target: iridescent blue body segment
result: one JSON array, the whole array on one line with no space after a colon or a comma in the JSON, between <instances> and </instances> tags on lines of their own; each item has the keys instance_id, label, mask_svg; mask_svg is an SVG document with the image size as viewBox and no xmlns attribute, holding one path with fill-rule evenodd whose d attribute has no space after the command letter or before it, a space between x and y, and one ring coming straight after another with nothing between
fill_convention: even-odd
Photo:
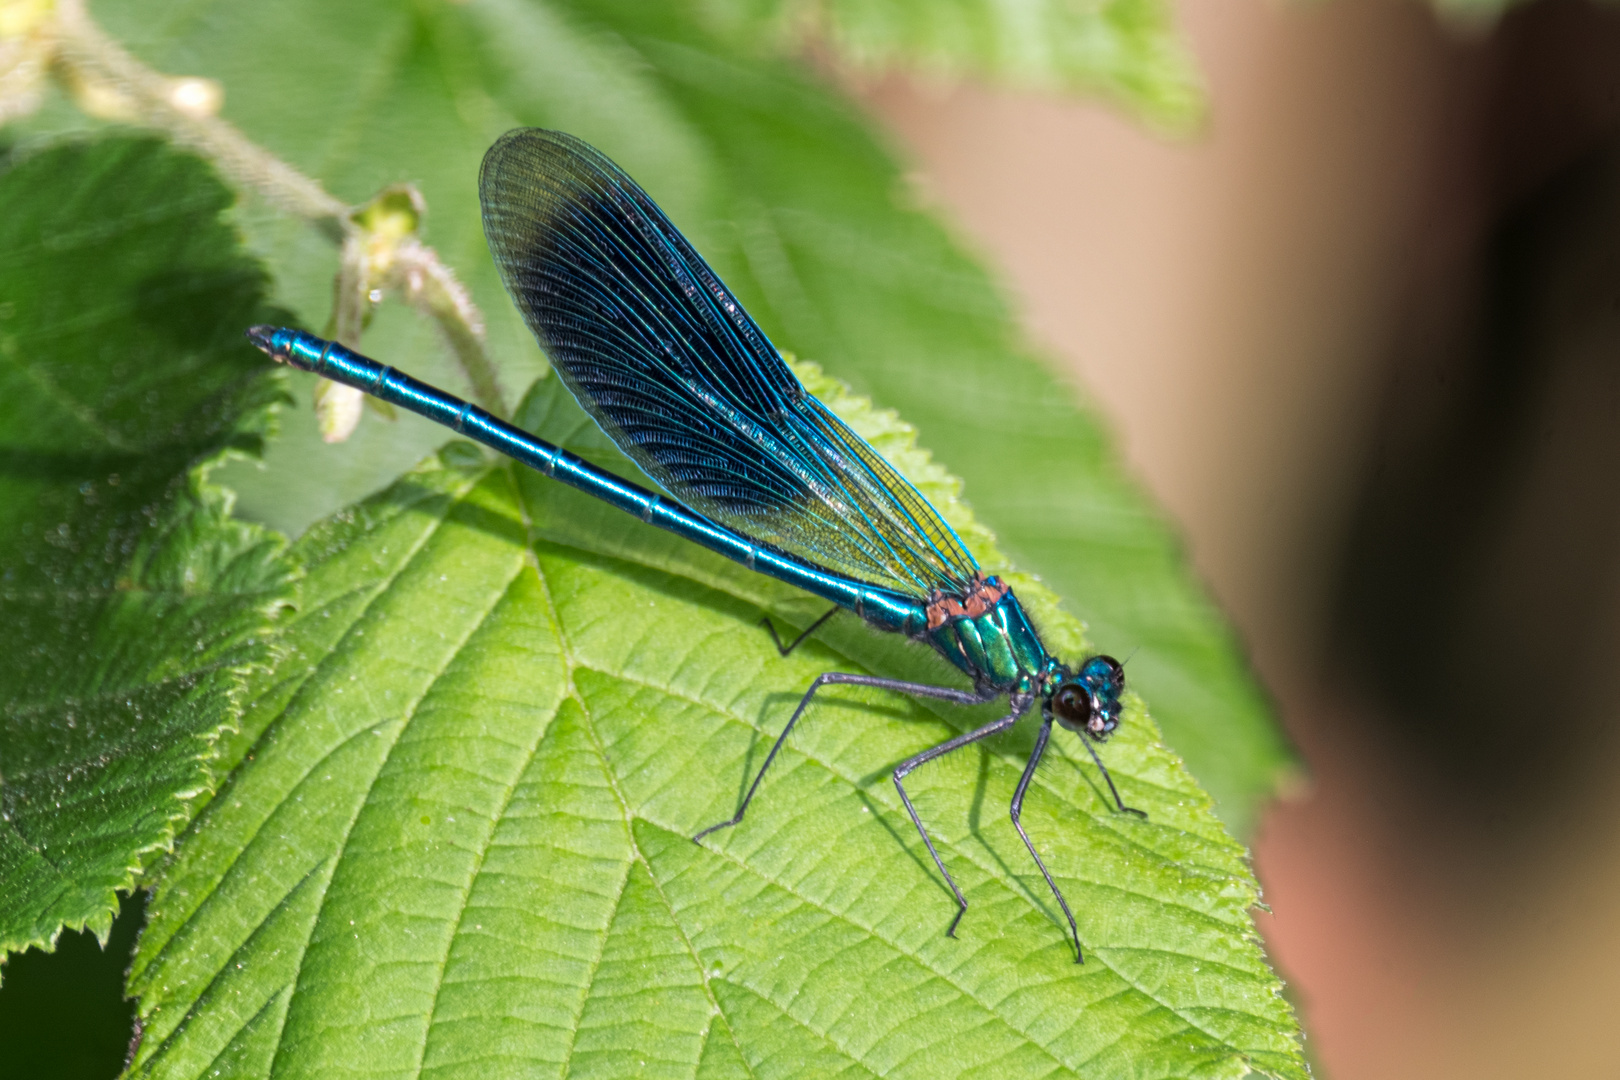
<instances>
[{"instance_id":1,"label":"iridescent blue body segment","mask_svg":"<svg viewBox=\"0 0 1620 1080\"><path fill-rule=\"evenodd\" d=\"M480 408L335 343L296 329L254 327L254 343L283 362L347 385L425 417L562 482L594 496L654 526L673 532L757 571L786 582L854 612L877 627L914 636L921 633L927 618L924 605L913 599L831 573L771 549L686 509L673 500L621 479L560 448L499 420Z\"/></svg>"},{"instance_id":2,"label":"iridescent blue body segment","mask_svg":"<svg viewBox=\"0 0 1620 1080\"><path fill-rule=\"evenodd\" d=\"M976 616L956 615L930 631L928 602L851 579L807 563L725 527L668 498L617 477L564 450L504 422L476 406L338 344L296 329L255 327L252 333L256 345L283 362L357 389L425 417L551 477L601 499L647 523L682 536L754 570L800 588L851 611L879 629L924 639L976 683L1000 690L1030 689L1049 672L1053 663L1009 588L990 610Z\"/></svg>"}]
</instances>

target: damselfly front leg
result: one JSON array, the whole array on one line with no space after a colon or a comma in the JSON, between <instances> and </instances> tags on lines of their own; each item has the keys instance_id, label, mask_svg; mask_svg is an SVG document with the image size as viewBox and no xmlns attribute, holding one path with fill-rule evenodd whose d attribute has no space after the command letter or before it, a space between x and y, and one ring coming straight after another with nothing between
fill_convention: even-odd
<instances>
[{"instance_id":1,"label":"damselfly front leg","mask_svg":"<svg viewBox=\"0 0 1620 1080\"><path fill-rule=\"evenodd\" d=\"M733 817L704 829L693 837L694 843L718 829L734 826L741 821L764 776L791 732L819 689L827 685L856 685L891 691L915 697L924 697L965 705L983 704L997 696L997 690L969 692L951 688L841 672L827 672L818 677L805 693L783 731L776 740Z\"/></svg>"},{"instance_id":2,"label":"damselfly front leg","mask_svg":"<svg viewBox=\"0 0 1620 1080\"><path fill-rule=\"evenodd\" d=\"M1125 805L1116 787L1109 771L1101 760L1099 755L1089 739L1082 737L1082 742L1100 771L1119 810L1123 812L1135 815L1145 820L1149 816L1143 810Z\"/></svg>"}]
</instances>

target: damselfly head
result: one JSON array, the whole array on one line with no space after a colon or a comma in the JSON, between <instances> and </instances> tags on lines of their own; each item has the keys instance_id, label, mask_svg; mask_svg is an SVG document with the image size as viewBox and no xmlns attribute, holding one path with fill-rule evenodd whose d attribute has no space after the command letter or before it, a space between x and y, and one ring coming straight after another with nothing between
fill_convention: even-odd
<instances>
[{"instance_id":1,"label":"damselfly head","mask_svg":"<svg viewBox=\"0 0 1620 1080\"><path fill-rule=\"evenodd\" d=\"M1065 677L1052 692L1046 703L1047 709L1064 727L1084 734L1099 742L1105 740L1118 726L1122 711L1120 697L1124 688L1123 667L1113 657L1098 655L1087 660L1074 675Z\"/></svg>"}]
</instances>

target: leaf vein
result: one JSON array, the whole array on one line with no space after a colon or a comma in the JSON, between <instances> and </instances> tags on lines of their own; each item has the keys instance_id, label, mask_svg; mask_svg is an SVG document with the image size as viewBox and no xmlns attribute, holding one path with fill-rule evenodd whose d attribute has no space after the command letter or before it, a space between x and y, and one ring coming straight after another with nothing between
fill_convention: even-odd
<instances>
[{"instance_id":1,"label":"leaf vein","mask_svg":"<svg viewBox=\"0 0 1620 1080\"><path fill-rule=\"evenodd\" d=\"M513 770L511 779L505 783L499 805L491 815L491 827L475 855L474 863L462 889L456 926L447 939L444 955L436 965L437 978L428 1014L427 1034L423 1040L415 1071L419 1076L424 1068L433 1039L449 962L449 953L465 925L473 888L483 870L499 829L499 823L504 819L521 784L527 765L533 762L540 743L549 730L556 714L554 709L552 715L544 724L537 724L534 736L527 744L524 767ZM518 573L509 581L502 595L507 595L523 570L533 565L531 552L520 564ZM469 813L477 813L470 808L463 808ZM595 962L600 965L600 951ZM509 745L516 749L521 748L515 743ZM594 977L594 967L590 977Z\"/></svg>"},{"instance_id":2,"label":"leaf vein","mask_svg":"<svg viewBox=\"0 0 1620 1080\"><path fill-rule=\"evenodd\" d=\"M286 910L293 897L303 891L323 868L331 863L332 859L323 859L314 864L268 911L266 916L248 937L232 950L230 957L225 960L193 998L181 1020L159 1045L148 1060L148 1072L152 1063L165 1054L180 1036L189 1029L191 1021L207 1003L213 990L231 969L230 960L242 954L272 923L276 914ZM296 984L296 973L282 985L282 991ZM276 993L268 995L268 1000L273 1001ZM246 1026L246 1021L237 1031Z\"/></svg>"}]
</instances>

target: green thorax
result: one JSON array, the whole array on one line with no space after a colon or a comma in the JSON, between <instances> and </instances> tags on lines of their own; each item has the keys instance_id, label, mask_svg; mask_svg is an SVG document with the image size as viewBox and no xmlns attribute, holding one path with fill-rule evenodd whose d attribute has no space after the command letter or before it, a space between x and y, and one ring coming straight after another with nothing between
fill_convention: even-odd
<instances>
[{"instance_id":1,"label":"green thorax","mask_svg":"<svg viewBox=\"0 0 1620 1080\"><path fill-rule=\"evenodd\" d=\"M928 639L941 654L980 685L987 684L999 690L1033 691L1048 673L1053 662L1010 589L992 577L978 594L986 603L945 601L930 605Z\"/></svg>"}]
</instances>

